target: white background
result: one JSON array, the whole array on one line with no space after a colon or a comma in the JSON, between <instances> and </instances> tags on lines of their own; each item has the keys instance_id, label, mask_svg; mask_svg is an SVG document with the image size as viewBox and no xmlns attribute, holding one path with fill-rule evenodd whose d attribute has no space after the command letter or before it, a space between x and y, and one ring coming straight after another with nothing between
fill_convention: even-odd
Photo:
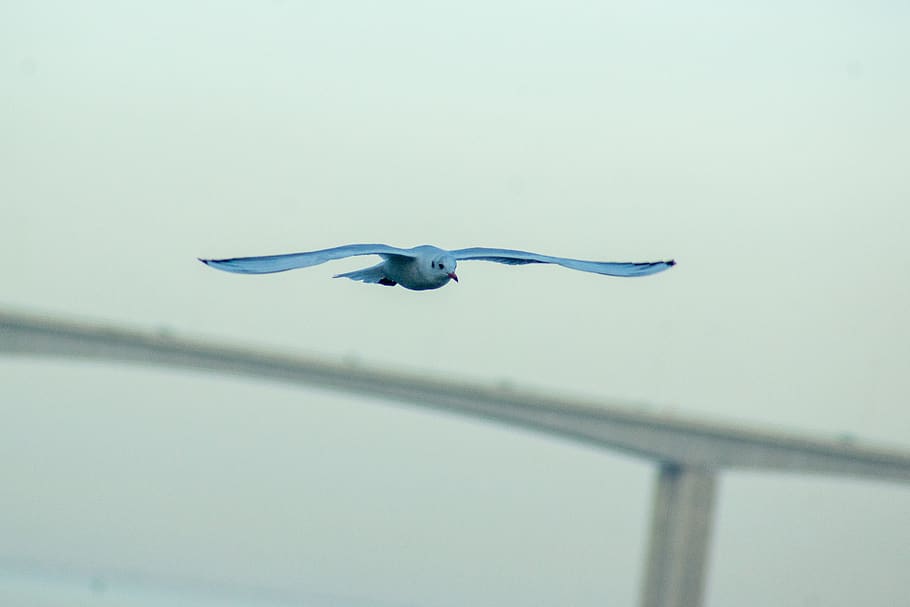
<instances>
[{"instance_id":1,"label":"white background","mask_svg":"<svg viewBox=\"0 0 910 607\"><path fill-rule=\"evenodd\" d=\"M0 6L0 304L8 308L164 330L449 377L641 404L654 410L910 448L910 247L907 236L910 81L907 8L901 3L740 3L462 2L8 2ZM117 579L147 580L152 586L248 589L251 602L277 598L329 605L633 605L638 595L652 479L646 464L513 430L388 404L209 376L77 363L0 359L0 478L3 484L0 556L8 570L99 575L114 593ZM910 594L910 491L904 487L819 478L729 474L721 479L707 605L897 605ZM670 272L642 279L611 279L549 267L462 263L459 283L423 294L329 278L373 261L360 259L262 278L230 275L204 268L194 259L312 250L351 242L511 247L579 258L636 261L677 258Z\"/></svg>"}]
</instances>

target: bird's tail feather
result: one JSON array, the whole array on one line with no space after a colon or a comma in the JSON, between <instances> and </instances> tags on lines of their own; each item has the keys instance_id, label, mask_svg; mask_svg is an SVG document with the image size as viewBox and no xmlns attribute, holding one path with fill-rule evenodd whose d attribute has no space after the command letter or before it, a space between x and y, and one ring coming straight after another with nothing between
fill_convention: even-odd
<instances>
[{"instance_id":1,"label":"bird's tail feather","mask_svg":"<svg viewBox=\"0 0 910 607\"><path fill-rule=\"evenodd\" d=\"M334 278L348 278L352 280L359 281L366 283L378 283L385 279L384 268L382 263L381 263L374 266L345 273L335 275Z\"/></svg>"}]
</instances>

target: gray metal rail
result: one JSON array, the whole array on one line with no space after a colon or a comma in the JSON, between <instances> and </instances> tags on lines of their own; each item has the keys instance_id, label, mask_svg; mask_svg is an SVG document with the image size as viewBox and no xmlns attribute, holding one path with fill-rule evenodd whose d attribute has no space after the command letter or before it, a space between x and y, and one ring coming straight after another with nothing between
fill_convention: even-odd
<instances>
[{"instance_id":1,"label":"gray metal rail","mask_svg":"<svg viewBox=\"0 0 910 607\"><path fill-rule=\"evenodd\" d=\"M0 354L65 358L193 369L305 385L448 411L580 441L653 461L659 466L642 599L643 607L694 607L702 604L717 472L731 468L840 475L887 481L910 482L910 452L906 451L684 419L603 404L436 379L228 345L191 340L160 332L140 332L105 326L48 319L30 315L0 312Z\"/></svg>"}]
</instances>

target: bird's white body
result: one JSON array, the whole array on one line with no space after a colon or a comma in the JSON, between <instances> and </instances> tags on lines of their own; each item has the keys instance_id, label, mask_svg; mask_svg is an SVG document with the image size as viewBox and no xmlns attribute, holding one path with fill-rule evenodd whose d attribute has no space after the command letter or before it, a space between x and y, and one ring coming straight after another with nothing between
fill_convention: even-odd
<instances>
[{"instance_id":1,"label":"bird's white body","mask_svg":"<svg viewBox=\"0 0 910 607\"><path fill-rule=\"evenodd\" d=\"M415 290L426 290L440 288L456 277L455 272L457 262L444 250L428 245L414 248L419 250L420 255L416 257L392 256L387 257L381 264L388 279L408 289Z\"/></svg>"},{"instance_id":2,"label":"bird's white body","mask_svg":"<svg viewBox=\"0 0 910 607\"><path fill-rule=\"evenodd\" d=\"M369 283L375 283L390 286L397 284L411 290L428 290L442 287L453 279L458 280L455 271L457 262L447 251L428 245L424 245L408 250L413 255L382 254L383 261L375 266L338 275L335 277L344 277Z\"/></svg>"},{"instance_id":3,"label":"bird's white body","mask_svg":"<svg viewBox=\"0 0 910 607\"><path fill-rule=\"evenodd\" d=\"M458 278L455 272L458 261L471 260L489 261L511 265L534 264L554 264L577 270L612 276L643 276L662 271L674 265L674 261L634 263L630 262L598 262L548 256L519 250L477 247L450 251L429 245L425 245L404 249L381 244L355 244L314 251L266 256L223 259L200 259L203 263L223 271L246 274L265 274L312 266L336 259L364 255L379 255L383 261L373 266L337 275L359 281L390 286L400 285L408 289L420 291L439 288Z\"/></svg>"}]
</instances>

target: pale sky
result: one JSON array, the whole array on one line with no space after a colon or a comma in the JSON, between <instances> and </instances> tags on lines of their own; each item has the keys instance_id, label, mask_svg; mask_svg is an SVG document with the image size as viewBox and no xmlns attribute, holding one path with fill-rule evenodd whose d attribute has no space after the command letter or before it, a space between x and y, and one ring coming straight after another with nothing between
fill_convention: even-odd
<instances>
[{"instance_id":1,"label":"pale sky","mask_svg":"<svg viewBox=\"0 0 910 607\"><path fill-rule=\"evenodd\" d=\"M0 273L0 307L149 328L462 379L646 405L655 411L910 448L910 180L910 10L901 2L799 2L741 3L461 2L7 2L0 4ZM250 601L277 596L318 605L634 605L638 596L653 478L646 463L507 428L368 400L220 377L75 362L0 358L1 599L61 606L7 572L32 567L203 587L251 589ZM910 594L910 488L837 479L734 474L721 478L706 605L896 605ZM674 270L644 279L612 279L548 267L462 263L459 283L424 294L329 278L370 262L357 259L263 278L229 275L204 268L195 258L306 251L351 242L511 247L580 258L637 261L676 258Z\"/></svg>"}]
</instances>

